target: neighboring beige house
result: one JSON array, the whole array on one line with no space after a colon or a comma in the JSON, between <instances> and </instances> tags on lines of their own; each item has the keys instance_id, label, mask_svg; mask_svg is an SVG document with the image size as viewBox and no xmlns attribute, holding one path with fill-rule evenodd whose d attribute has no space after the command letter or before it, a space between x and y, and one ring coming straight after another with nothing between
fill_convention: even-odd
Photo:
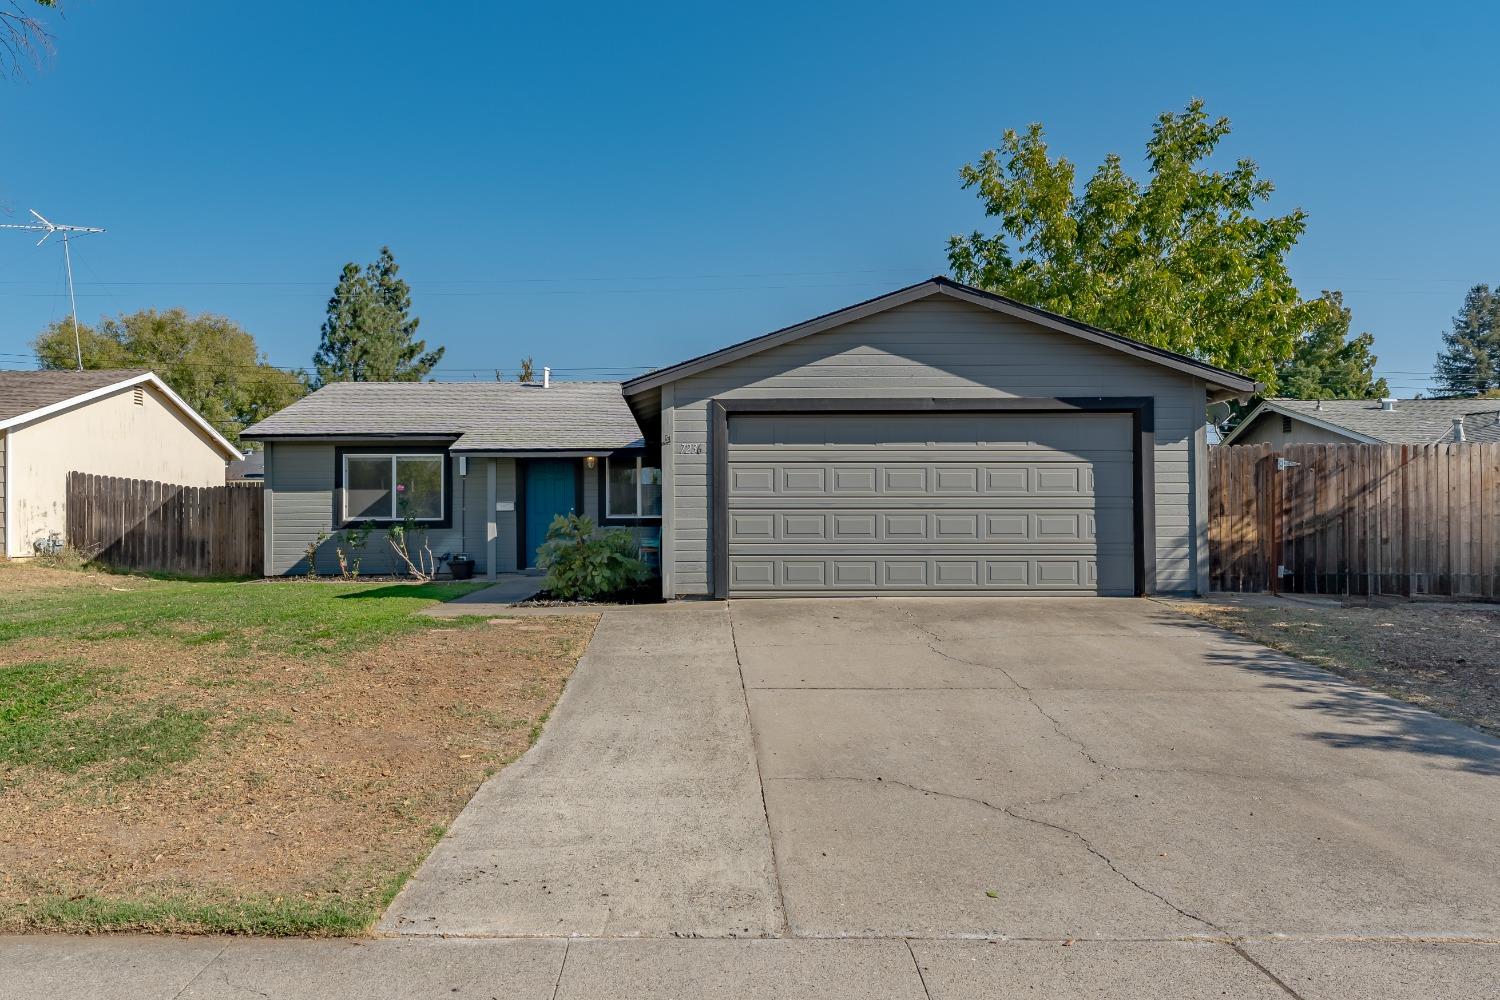
<instances>
[{"instance_id":1,"label":"neighboring beige house","mask_svg":"<svg viewBox=\"0 0 1500 1000\"><path fill-rule=\"evenodd\" d=\"M1395 399L1373 400L1312 400L1272 398L1265 400L1222 440L1223 445L1267 444L1277 446L1300 444L1430 444L1460 441L1500 441L1500 399Z\"/></svg>"},{"instance_id":2,"label":"neighboring beige house","mask_svg":"<svg viewBox=\"0 0 1500 1000\"><path fill-rule=\"evenodd\" d=\"M33 555L36 546L54 535L66 537L66 474L73 471L194 486L222 486L227 463L244 456L149 370L97 370L93 371L0 371L0 534L0 553L12 558Z\"/></svg>"}]
</instances>

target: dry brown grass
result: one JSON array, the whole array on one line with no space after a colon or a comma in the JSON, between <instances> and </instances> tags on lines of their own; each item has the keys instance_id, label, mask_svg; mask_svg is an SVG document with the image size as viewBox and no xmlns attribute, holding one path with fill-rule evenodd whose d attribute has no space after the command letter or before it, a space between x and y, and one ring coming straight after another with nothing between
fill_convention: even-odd
<instances>
[{"instance_id":1,"label":"dry brown grass","mask_svg":"<svg viewBox=\"0 0 1500 1000\"><path fill-rule=\"evenodd\" d=\"M13 768L0 782L0 928L124 926L178 930L350 930L372 919L485 777L526 751L592 634L598 616L441 625L389 639L370 650L331 658L243 654L234 643L186 644L180 636L109 641L24 639L0 646L0 668L51 660L95 671L101 693L83 712L120 712L163 703L206 718L207 732L190 758L130 781L103 764L68 773L37 766ZM28 588L130 586L129 578L29 569ZM250 910L273 919L238 926ZM295 915L283 925L273 918L280 907ZM323 928L315 913L339 914Z\"/></svg>"},{"instance_id":2,"label":"dry brown grass","mask_svg":"<svg viewBox=\"0 0 1500 1000\"><path fill-rule=\"evenodd\" d=\"M1398 698L1500 736L1500 606L1419 602L1343 607L1331 602L1312 604L1292 600L1244 599L1228 595L1213 600L1174 603L1173 607Z\"/></svg>"}]
</instances>

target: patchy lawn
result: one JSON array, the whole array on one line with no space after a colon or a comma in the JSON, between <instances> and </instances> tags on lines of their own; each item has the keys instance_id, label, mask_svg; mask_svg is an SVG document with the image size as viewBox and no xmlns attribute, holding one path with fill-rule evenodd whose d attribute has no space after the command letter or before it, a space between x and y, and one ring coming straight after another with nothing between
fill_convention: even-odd
<instances>
[{"instance_id":1,"label":"patchy lawn","mask_svg":"<svg viewBox=\"0 0 1500 1000\"><path fill-rule=\"evenodd\" d=\"M1312 604L1289 600L1224 595L1207 601L1172 603L1175 608L1383 692L1474 727L1500 736L1500 606L1419 602L1384 606L1341 607L1333 602Z\"/></svg>"},{"instance_id":2,"label":"patchy lawn","mask_svg":"<svg viewBox=\"0 0 1500 1000\"><path fill-rule=\"evenodd\" d=\"M591 635L598 616L503 620L426 618L412 612L474 589L475 584L188 582L0 564L0 910L0 930L136 930L281 934L356 934L367 929L483 780L530 747Z\"/></svg>"}]
</instances>

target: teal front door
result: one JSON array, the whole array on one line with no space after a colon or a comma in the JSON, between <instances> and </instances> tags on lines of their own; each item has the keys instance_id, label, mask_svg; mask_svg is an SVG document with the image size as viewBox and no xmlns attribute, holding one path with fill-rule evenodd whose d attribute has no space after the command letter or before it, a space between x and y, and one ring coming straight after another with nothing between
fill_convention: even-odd
<instances>
[{"instance_id":1,"label":"teal front door","mask_svg":"<svg viewBox=\"0 0 1500 1000\"><path fill-rule=\"evenodd\" d=\"M523 568L536 565L536 552L546 539L547 530L555 517L575 512L578 492L577 462L572 460L531 460L525 466L524 504L524 544L521 556Z\"/></svg>"}]
</instances>

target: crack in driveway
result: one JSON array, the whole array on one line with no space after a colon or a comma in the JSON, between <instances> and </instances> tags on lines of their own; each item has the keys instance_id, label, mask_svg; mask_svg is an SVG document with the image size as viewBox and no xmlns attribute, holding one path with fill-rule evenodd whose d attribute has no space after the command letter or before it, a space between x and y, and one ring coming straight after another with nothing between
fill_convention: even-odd
<instances>
[{"instance_id":1,"label":"crack in driveway","mask_svg":"<svg viewBox=\"0 0 1500 1000\"><path fill-rule=\"evenodd\" d=\"M1161 893L1143 884L1121 868L1082 833L1063 825L1023 814L1015 810L1029 806L1049 804L1057 798L1013 806L1000 805L982 798L923 787L900 779L880 777L873 778L842 775L796 778L786 777L770 779L781 781L830 781L897 786L922 794L978 805L1018 821L1042 827L1075 839L1087 851L1133 888L1155 899L1182 917L1200 924L1212 931L1217 938L1228 941L1233 938L1231 932L1211 921L1178 905ZM1058 797L1076 794L1085 789L1077 789Z\"/></svg>"}]
</instances>

